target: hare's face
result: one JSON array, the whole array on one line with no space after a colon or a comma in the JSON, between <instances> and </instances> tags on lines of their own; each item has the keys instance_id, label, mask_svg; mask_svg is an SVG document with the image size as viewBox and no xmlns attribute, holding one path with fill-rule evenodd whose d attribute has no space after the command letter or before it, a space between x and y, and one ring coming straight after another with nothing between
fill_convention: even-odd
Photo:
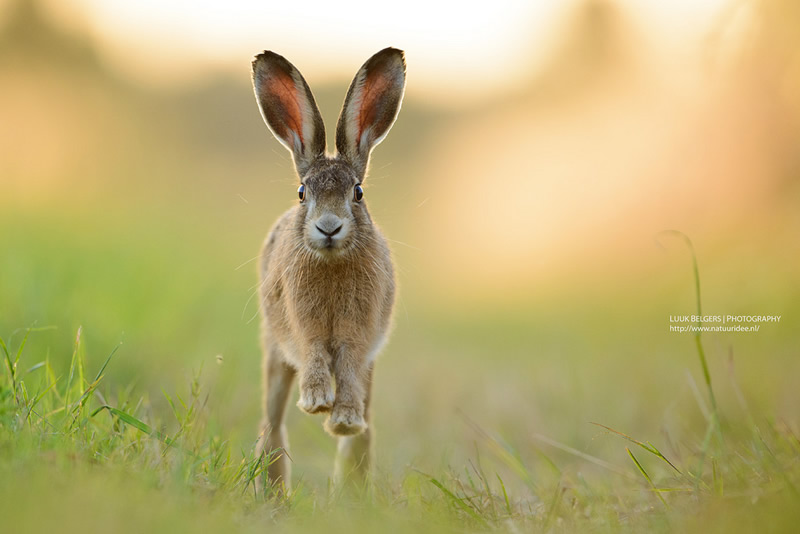
<instances>
[{"instance_id":1,"label":"hare's face","mask_svg":"<svg viewBox=\"0 0 800 534\"><path fill-rule=\"evenodd\" d=\"M357 174L350 165L334 160L328 160L305 175L298 190L303 224L304 242L309 249L325 257L340 255L354 246L358 240L360 232L370 225L370 220L363 198L363 191Z\"/></svg>"},{"instance_id":2,"label":"hare's face","mask_svg":"<svg viewBox=\"0 0 800 534\"><path fill-rule=\"evenodd\" d=\"M371 57L358 71L347 93L336 129L336 158L329 158L325 152L325 129L321 115L308 85L298 70L282 56L266 50L253 60L253 85L262 116L277 139L291 151L298 174L301 178L299 221L304 246L323 257L333 257L354 249L371 235L372 225L362 198L361 182L367 169L370 152L386 136L399 111L405 86L405 64L402 50L386 48Z\"/></svg>"}]
</instances>

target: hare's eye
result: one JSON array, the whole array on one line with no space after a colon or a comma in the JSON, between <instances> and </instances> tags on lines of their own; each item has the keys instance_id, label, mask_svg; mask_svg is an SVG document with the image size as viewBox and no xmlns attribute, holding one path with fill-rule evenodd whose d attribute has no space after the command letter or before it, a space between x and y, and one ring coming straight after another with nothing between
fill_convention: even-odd
<instances>
[{"instance_id":1,"label":"hare's eye","mask_svg":"<svg viewBox=\"0 0 800 534\"><path fill-rule=\"evenodd\" d=\"M363 190L361 186L362 185L356 185L354 189L354 197L356 202L360 202L362 200L363 196Z\"/></svg>"},{"instance_id":2,"label":"hare's eye","mask_svg":"<svg viewBox=\"0 0 800 534\"><path fill-rule=\"evenodd\" d=\"M299 198L301 202L305 200L305 185L301 184L297 190Z\"/></svg>"}]
</instances>

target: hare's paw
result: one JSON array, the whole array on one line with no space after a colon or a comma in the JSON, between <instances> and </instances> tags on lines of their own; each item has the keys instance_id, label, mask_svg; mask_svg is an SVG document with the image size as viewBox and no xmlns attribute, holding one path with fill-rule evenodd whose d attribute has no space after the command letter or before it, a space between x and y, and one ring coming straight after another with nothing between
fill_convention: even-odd
<instances>
[{"instance_id":1,"label":"hare's paw","mask_svg":"<svg viewBox=\"0 0 800 534\"><path fill-rule=\"evenodd\" d=\"M356 408L337 404L335 405L331 414L325 422L324 427L327 432L334 436L345 436L361 434L367 429L367 424L362 414Z\"/></svg>"},{"instance_id":2,"label":"hare's paw","mask_svg":"<svg viewBox=\"0 0 800 534\"><path fill-rule=\"evenodd\" d=\"M300 382L300 398L297 405L300 409L310 414L312 414L330 411L333 405L335 397L329 373L321 373Z\"/></svg>"},{"instance_id":3,"label":"hare's paw","mask_svg":"<svg viewBox=\"0 0 800 534\"><path fill-rule=\"evenodd\" d=\"M313 414L330 411L333 405L334 399L334 392L329 382L327 386L320 384L313 385L306 388L301 388L300 393L300 398L297 405L300 409L310 414Z\"/></svg>"}]
</instances>

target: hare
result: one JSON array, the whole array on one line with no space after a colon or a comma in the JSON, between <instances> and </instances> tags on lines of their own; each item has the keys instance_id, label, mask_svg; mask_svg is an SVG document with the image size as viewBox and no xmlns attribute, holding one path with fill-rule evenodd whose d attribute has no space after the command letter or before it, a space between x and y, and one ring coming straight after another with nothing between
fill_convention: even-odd
<instances>
[{"instance_id":1,"label":"hare","mask_svg":"<svg viewBox=\"0 0 800 534\"><path fill-rule=\"evenodd\" d=\"M269 482L280 490L290 488L290 468L284 414L295 374L299 380L299 408L309 414L328 413L323 428L339 440L334 478L365 481L370 466L371 443L369 409L374 360L388 336L395 294L393 262L385 239L367 211L362 185L372 149L385 138L399 111L405 88L405 63L403 51L389 47L373 55L358 71L347 92L336 130L336 155L327 155L324 124L310 89L300 72L285 58L268 50L258 55L251 64L254 90L263 119L276 138L292 153L299 180L299 203L283 214L268 234L260 255L260 299L265 397L265 413L259 447L261 452L276 451L277 457L267 468Z\"/></svg>"}]
</instances>

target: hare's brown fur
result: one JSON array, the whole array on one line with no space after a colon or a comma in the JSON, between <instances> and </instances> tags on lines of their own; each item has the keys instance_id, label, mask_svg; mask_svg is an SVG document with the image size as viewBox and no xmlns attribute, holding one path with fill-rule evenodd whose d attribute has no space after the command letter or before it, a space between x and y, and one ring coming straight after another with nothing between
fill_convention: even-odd
<instances>
[{"instance_id":1,"label":"hare's brown fur","mask_svg":"<svg viewBox=\"0 0 800 534\"><path fill-rule=\"evenodd\" d=\"M341 479L354 472L363 480L370 462L371 438L369 411L374 358L388 336L395 293L395 284L391 255L383 235L371 219L364 201L355 194L364 178L370 150L390 128L399 107L404 81L404 64L401 51L387 49L375 55L361 68L348 93L337 133L337 156L324 154L324 127L310 91L301 76L288 61L272 53L261 54L254 62L254 83L262 114L273 132L292 151L305 196L300 203L284 213L268 234L260 255L260 306L262 313L262 344L264 352L265 414L260 447L279 456L268 467L269 480L289 486L290 472L284 414L295 375L299 378L300 399L297 404L306 413L328 413L324 426L329 433L340 438L336 475ZM376 78L385 93L372 94L363 87Z\"/></svg>"}]
</instances>

